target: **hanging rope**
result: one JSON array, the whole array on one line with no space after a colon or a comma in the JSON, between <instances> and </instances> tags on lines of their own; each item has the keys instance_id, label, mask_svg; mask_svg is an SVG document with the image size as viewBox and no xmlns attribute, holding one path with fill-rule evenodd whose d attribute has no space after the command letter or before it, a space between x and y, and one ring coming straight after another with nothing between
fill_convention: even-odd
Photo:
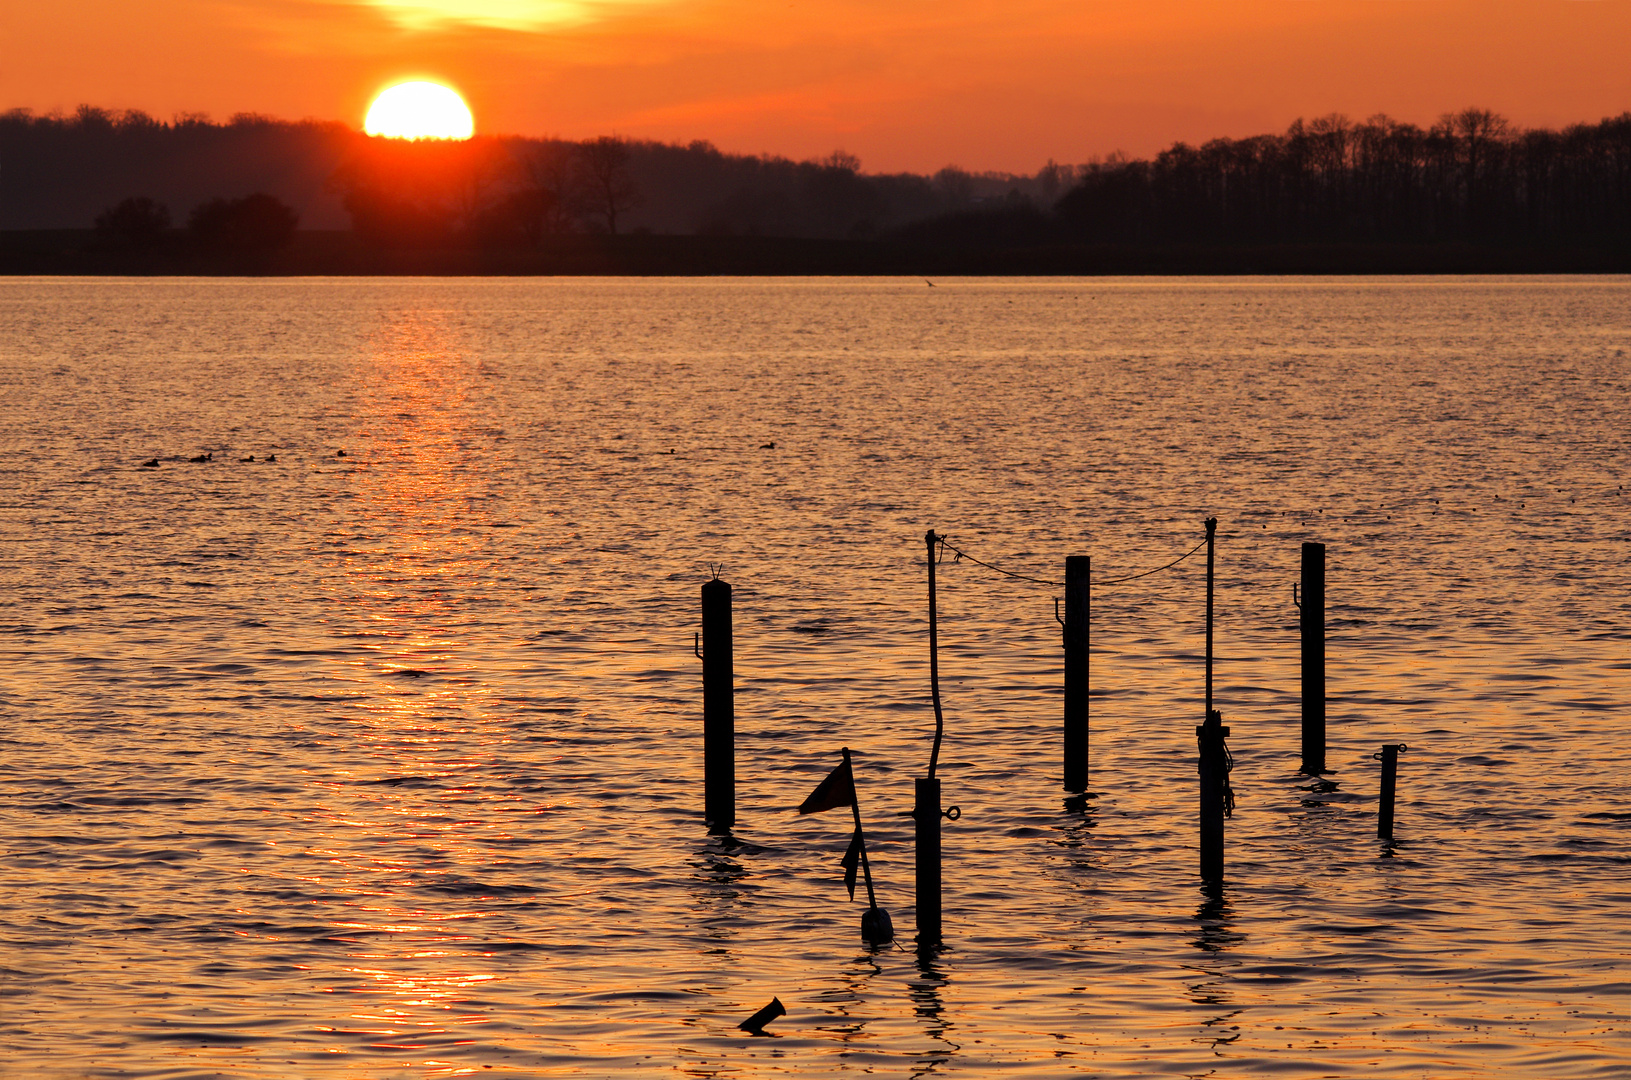
<instances>
[{"instance_id":1,"label":"hanging rope","mask_svg":"<svg viewBox=\"0 0 1631 1080\"><path fill-rule=\"evenodd\" d=\"M956 562L964 559L1002 575L1014 579L1055 588L1065 587L1063 582L1016 573L972 556L949 542L945 536L936 536L941 551L949 550L956 554ZM1120 577L1091 579L1090 584L1096 586L1117 584L1136 580L1156 574L1176 566L1203 548L1207 541L1203 538L1197 545L1167 564L1145 571Z\"/></svg>"}]
</instances>

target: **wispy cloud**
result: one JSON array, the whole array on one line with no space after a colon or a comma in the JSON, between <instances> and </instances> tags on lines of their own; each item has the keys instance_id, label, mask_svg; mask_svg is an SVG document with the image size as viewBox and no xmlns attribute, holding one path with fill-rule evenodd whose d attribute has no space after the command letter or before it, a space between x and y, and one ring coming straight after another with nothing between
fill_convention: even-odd
<instances>
[{"instance_id":1,"label":"wispy cloud","mask_svg":"<svg viewBox=\"0 0 1631 1080\"><path fill-rule=\"evenodd\" d=\"M360 0L366 5L377 9L404 29L427 30L458 24L525 31L595 22L619 9L660 4L665 0Z\"/></svg>"}]
</instances>

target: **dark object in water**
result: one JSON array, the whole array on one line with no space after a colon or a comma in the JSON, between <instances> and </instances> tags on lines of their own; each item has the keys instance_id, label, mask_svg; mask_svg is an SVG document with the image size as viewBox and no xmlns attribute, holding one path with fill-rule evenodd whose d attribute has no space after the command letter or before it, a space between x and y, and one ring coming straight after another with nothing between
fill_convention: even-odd
<instances>
[{"instance_id":1,"label":"dark object in water","mask_svg":"<svg viewBox=\"0 0 1631 1080\"><path fill-rule=\"evenodd\" d=\"M336 453L336 457L342 457L347 456L345 450L339 449Z\"/></svg>"},{"instance_id":2,"label":"dark object in water","mask_svg":"<svg viewBox=\"0 0 1631 1080\"><path fill-rule=\"evenodd\" d=\"M872 907L862 915L861 930L863 939L870 944L886 944L894 940L894 931L891 918L886 910L879 907Z\"/></svg>"},{"instance_id":3,"label":"dark object in water","mask_svg":"<svg viewBox=\"0 0 1631 1080\"><path fill-rule=\"evenodd\" d=\"M265 462L270 463L276 463L278 459L275 454L269 455L264 459Z\"/></svg>"},{"instance_id":4,"label":"dark object in water","mask_svg":"<svg viewBox=\"0 0 1631 1080\"><path fill-rule=\"evenodd\" d=\"M776 448L776 444L774 440L760 445L759 449L770 449L772 450Z\"/></svg>"},{"instance_id":5,"label":"dark object in water","mask_svg":"<svg viewBox=\"0 0 1631 1080\"><path fill-rule=\"evenodd\" d=\"M207 463L213 461L213 453L212 452L192 457L188 460L192 463Z\"/></svg>"},{"instance_id":6,"label":"dark object in water","mask_svg":"<svg viewBox=\"0 0 1631 1080\"><path fill-rule=\"evenodd\" d=\"M1380 753L1373 755L1373 758L1382 762L1382 770L1378 817L1378 839L1393 841L1398 755L1408 747L1401 744L1384 744Z\"/></svg>"},{"instance_id":7,"label":"dark object in water","mask_svg":"<svg viewBox=\"0 0 1631 1080\"><path fill-rule=\"evenodd\" d=\"M159 460L156 457L142 463L140 467L145 468L158 468L160 464Z\"/></svg>"},{"instance_id":8,"label":"dark object in water","mask_svg":"<svg viewBox=\"0 0 1631 1080\"><path fill-rule=\"evenodd\" d=\"M246 457L238 459L240 463L252 463L256 460L253 454Z\"/></svg>"},{"instance_id":9,"label":"dark object in water","mask_svg":"<svg viewBox=\"0 0 1631 1080\"><path fill-rule=\"evenodd\" d=\"M716 576L701 585L702 630L693 647L703 662L703 727L704 819L711 832L728 832L735 824L734 690L732 611L732 588Z\"/></svg>"},{"instance_id":10,"label":"dark object in water","mask_svg":"<svg viewBox=\"0 0 1631 1080\"><path fill-rule=\"evenodd\" d=\"M763 1033L762 1028L767 1024L777 1018L786 1014L786 1009L778 998L773 997L772 1001L739 1025L740 1029L758 1035Z\"/></svg>"}]
</instances>

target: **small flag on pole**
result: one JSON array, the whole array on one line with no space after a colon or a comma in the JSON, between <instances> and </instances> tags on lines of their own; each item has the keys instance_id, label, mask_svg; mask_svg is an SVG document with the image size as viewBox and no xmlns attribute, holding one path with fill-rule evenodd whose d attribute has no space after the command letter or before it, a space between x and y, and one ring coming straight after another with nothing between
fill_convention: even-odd
<instances>
[{"instance_id":1,"label":"small flag on pole","mask_svg":"<svg viewBox=\"0 0 1631 1080\"><path fill-rule=\"evenodd\" d=\"M858 869L862 857L864 853L864 841L862 831L858 828L853 833L852 840L841 862L845 870L845 883L848 890L850 901L854 900Z\"/></svg>"},{"instance_id":2,"label":"small flag on pole","mask_svg":"<svg viewBox=\"0 0 1631 1080\"><path fill-rule=\"evenodd\" d=\"M798 813L802 815L822 812L834 808L854 805L856 798L853 777L850 761L847 757L833 770L798 808Z\"/></svg>"}]
</instances>

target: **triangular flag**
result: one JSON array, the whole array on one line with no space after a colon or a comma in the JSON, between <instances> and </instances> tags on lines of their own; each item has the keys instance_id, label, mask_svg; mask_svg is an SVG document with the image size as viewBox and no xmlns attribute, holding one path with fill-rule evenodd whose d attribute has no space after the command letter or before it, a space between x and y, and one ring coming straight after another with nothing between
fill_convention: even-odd
<instances>
[{"instance_id":1,"label":"triangular flag","mask_svg":"<svg viewBox=\"0 0 1631 1080\"><path fill-rule=\"evenodd\" d=\"M852 836L852 840L841 862L845 870L845 881L849 894L849 898L853 902L857 880L857 872L864 850L864 842L863 835L860 829L856 829Z\"/></svg>"},{"instance_id":2,"label":"triangular flag","mask_svg":"<svg viewBox=\"0 0 1631 1080\"><path fill-rule=\"evenodd\" d=\"M834 808L853 805L856 797L850 761L846 755L845 760L830 773L798 808L798 813L802 815L821 812Z\"/></svg>"}]
</instances>

